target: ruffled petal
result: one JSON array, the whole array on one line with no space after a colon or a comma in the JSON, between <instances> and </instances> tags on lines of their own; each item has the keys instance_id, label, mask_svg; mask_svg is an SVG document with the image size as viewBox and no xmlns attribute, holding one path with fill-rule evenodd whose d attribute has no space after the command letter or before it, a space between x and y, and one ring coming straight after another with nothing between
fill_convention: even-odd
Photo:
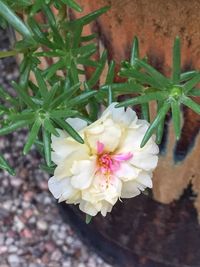
<instances>
[{"instance_id":1,"label":"ruffled petal","mask_svg":"<svg viewBox=\"0 0 200 267\"><path fill-rule=\"evenodd\" d=\"M82 190L87 188L90 186L94 176L95 172L95 161L94 159L92 160L86 160L74 161L71 171L73 176L71 178L71 183L73 187Z\"/></svg>"},{"instance_id":2,"label":"ruffled petal","mask_svg":"<svg viewBox=\"0 0 200 267\"><path fill-rule=\"evenodd\" d=\"M71 186L70 179L71 178L67 177L63 179L59 180L54 176L50 178L48 182L48 186L50 191L56 199L63 198L61 197L65 196L65 199L63 199L63 201L71 197L76 193L76 190Z\"/></svg>"},{"instance_id":3,"label":"ruffled petal","mask_svg":"<svg viewBox=\"0 0 200 267\"><path fill-rule=\"evenodd\" d=\"M134 180L132 181L124 182L122 187L121 196L123 198L131 198L136 196L140 194L140 190L138 188L138 183Z\"/></svg>"},{"instance_id":4,"label":"ruffled petal","mask_svg":"<svg viewBox=\"0 0 200 267\"><path fill-rule=\"evenodd\" d=\"M130 161L131 164L136 167L142 169L146 171L152 171L157 166L158 160L158 156L156 155L142 153L138 153L134 155L134 156Z\"/></svg>"},{"instance_id":5,"label":"ruffled petal","mask_svg":"<svg viewBox=\"0 0 200 267\"><path fill-rule=\"evenodd\" d=\"M79 207L81 211L82 211L91 216L96 216L99 211L96 206L91 203L83 200L80 202L80 203Z\"/></svg>"},{"instance_id":6,"label":"ruffled petal","mask_svg":"<svg viewBox=\"0 0 200 267\"><path fill-rule=\"evenodd\" d=\"M93 153L97 153L97 146L98 142L102 143L105 147L105 151L113 152L117 147L120 141L121 135L122 134L120 126L110 119L106 119L106 120L102 122L91 127L88 127L85 131L86 140L90 147L93 152Z\"/></svg>"},{"instance_id":7,"label":"ruffled petal","mask_svg":"<svg viewBox=\"0 0 200 267\"><path fill-rule=\"evenodd\" d=\"M87 123L86 121L79 118L68 118L66 121L78 132L79 132L85 128L87 127Z\"/></svg>"},{"instance_id":8,"label":"ruffled petal","mask_svg":"<svg viewBox=\"0 0 200 267\"><path fill-rule=\"evenodd\" d=\"M151 188L152 188L153 185L152 180L152 173L150 172L144 172L144 171L140 173L137 178L137 182L141 184L146 188L146 187Z\"/></svg>"},{"instance_id":9,"label":"ruffled petal","mask_svg":"<svg viewBox=\"0 0 200 267\"><path fill-rule=\"evenodd\" d=\"M135 124L137 120L137 116L135 112L131 108L127 108L125 112L125 110L122 106L122 108L115 108L115 107L118 103L116 102L114 102L103 112L102 117L107 115L110 114L113 120L117 123L124 124L125 126L129 126L129 125L134 122Z\"/></svg>"},{"instance_id":10,"label":"ruffled petal","mask_svg":"<svg viewBox=\"0 0 200 267\"><path fill-rule=\"evenodd\" d=\"M115 172L115 175L119 177L121 180L126 181L133 179L136 179L141 171L141 170L131 165L130 163L126 162L122 162L120 165L120 166L119 170Z\"/></svg>"}]
</instances>

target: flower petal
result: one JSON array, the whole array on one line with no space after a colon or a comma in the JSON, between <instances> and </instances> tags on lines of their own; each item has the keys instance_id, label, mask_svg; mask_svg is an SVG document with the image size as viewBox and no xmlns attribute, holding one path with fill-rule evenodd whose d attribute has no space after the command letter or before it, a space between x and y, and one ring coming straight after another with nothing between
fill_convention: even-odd
<instances>
[{"instance_id":1,"label":"flower petal","mask_svg":"<svg viewBox=\"0 0 200 267\"><path fill-rule=\"evenodd\" d=\"M140 194L140 190L138 188L138 183L134 180L132 181L124 182L122 188L121 197L124 198L131 198L136 196Z\"/></svg>"},{"instance_id":2,"label":"flower petal","mask_svg":"<svg viewBox=\"0 0 200 267\"><path fill-rule=\"evenodd\" d=\"M135 153L134 157L130 160L130 163L135 166L135 167L140 168L147 171L152 171L157 166L158 160L158 156L150 154L140 153Z\"/></svg>"},{"instance_id":3,"label":"flower petal","mask_svg":"<svg viewBox=\"0 0 200 267\"><path fill-rule=\"evenodd\" d=\"M68 177L67 177L63 179L59 180L54 176L50 178L48 182L48 186L50 191L56 199L58 199L65 195L65 199L62 200L64 200L71 197L77 191L73 189L70 182L70 178Z\"/></svg>"},{"instance_id":4,"label":"flower petal","mask_svg":"<svg viewBox=\"0 0 200 267\"><path fill-rule=\"evenodd\" d=\"M96 206L91 203L83 200L80 202L80 203L79 207L81 211L82 211L91 216L93 216L97 215L97 214L99 211Z\"/></svg>"},{"instance_id":5,"label":"flower petal","mask_svg":"<svg viewBox=\"0 0 200 267\"><path fill-rule=\"evenodd\" d=\"M151 188L152 188L153 185L152 180L152 173L150 172L142 172L138 175L137 182L141 184L146 188L146 187Z\"/></svg>"},{"instance_id":6,"label":"flower petal","mask_svg":"<svg viewBox=\"0 0 200 267\"><path fill-rule=\"evenodd\" d=\"M94 159L92 160L86 160L74 161L71 171L73 176L71 178L71 183L74 188L81 189L85 189L89 187L93 179L95 172L95 161Z\"/></svg>"},{"instance_id":7,"label":"flower petal","mask_svg":"<svg viewBox=\"0 0 200 267\"><path fill-rule=\"evenodd\" d=\"M119 143L121 135L121 130L120 126L110 119L106 119L105 121L101 121L101 123L93 125L85 130L85 135L88 143L92 151L97 154L97 143L99 142L103 144L105 148L105 151L113 152L117 147Z\"/></svg>"},{"instance_id":8,"label":"flower petal","mask_svg":"<svg viewBox=\"0 0 200 267\"><path fill-rule=\"evenodd\" d=\"M120 165L119 171L118 169L115 173L116 177L117 176L124 181L127 181L132 179L136 179L141 171L141 170L137 168L126 162L122 162Z\"/></svg>"},{"instance_id":9,"label":"flower petal","mask_svg":"<svg viewBox=\"0 0 200 267\"><path fill-rule=\"evenodd\" d=\"M65 121L67 122L78 132L82 130L86 127L87 127L87 123L86 121L79 118L69 118Z\"/></svg>"},{"instance_id":10,"label":"flower petal","mask_svg":"<svg viewBox=\"0 0 200 267\"><path fill-rule=\"evenodd\" d=\"M118 123L123 124L127 126L128 126L132 123L137 121L137 116L135 112L131 108L127 108L125 112L125 110L122 106L122 108L115 108L115 106L119 103L115 102L114 102L103 112L102 117L105 116L107 116L109 114L111 115L113 120Z\"/></svg>"},{"instance_id":11,"label":"flower petal","mask_svg":"<svg viewBox=\"0 0 200 267\"><path fill-rule=\"evenodd\" d=\"M73 165L74 161L80 160L89 159L89 155L88 154L84 149L80 149L80 150L72 152L71 154L58 164L55 170L54 175L59 179L63 178L67 176L71 176L74 174L71 171L71 169Z\"/></svg>"},{"instance_id":12,"label":"flower petal","mask_svg":"<svg viewBox=\"0 0 200 267\"><path fill-rule=\"evenodd\" d=\"M85 150L83 151L88 151L88 149L86 145L85 144L81 144L77 142L71 138L56 137L52 137L52 142L51 146L54 151L52 153L52 160L55 164L59 164L61 162L66 158L72 153L76 151L80 151Z\"/></svg>"}]
</instances>

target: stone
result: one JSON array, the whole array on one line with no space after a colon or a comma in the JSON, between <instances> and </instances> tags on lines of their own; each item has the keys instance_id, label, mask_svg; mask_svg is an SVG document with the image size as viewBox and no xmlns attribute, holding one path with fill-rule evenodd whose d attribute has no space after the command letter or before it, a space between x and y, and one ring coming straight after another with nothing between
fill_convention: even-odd
<instances>
[{"instance_id":1,"label":"stone","mask_svg":"<svg viewBox=\"0 0 200 267\"><path fill-rule=\"evenodd\" d=\"M20 260L19 256L15 254L12 254L8 256L8 262L9 264L18 263L20 262Z\"/></svg>"},{"instance_id":2,"label":"stone","mask_svg":"<svg viewBox=\"0 0 200 267\"><path fill-rule=\"evenodd\" d=\"M43 220L39 220L37 223L37 228L42 231L46 231L48 227L48 224Z\"/></svg>"},{"instance_id":3,"label":"stone","mask_svg":"<svg viewBox=\"0 0 200 267\"><path fill-rule=\"evenodd\" d=\"M53 261L59 261L61 259L62 255L60 251L58 250L56 250L52 253L51 258Z\"/></svg>"}]
</instances>

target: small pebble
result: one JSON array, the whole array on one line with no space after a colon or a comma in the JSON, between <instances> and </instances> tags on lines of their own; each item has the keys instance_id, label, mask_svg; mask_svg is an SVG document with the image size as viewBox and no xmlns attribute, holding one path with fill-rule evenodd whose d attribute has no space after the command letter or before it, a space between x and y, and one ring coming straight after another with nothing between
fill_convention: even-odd
<instances>
[{"instance_id":1,"label":"small pebble","mask_svg":"<svg viewBox=\"0 0 200 267\"><path fill-rule=\"evenodd\" d=\"M41 220L40 219L37 223L37 228L42 231L46 231L48 227L48 225L45 221Z\"/></svg>"}]
</instances>

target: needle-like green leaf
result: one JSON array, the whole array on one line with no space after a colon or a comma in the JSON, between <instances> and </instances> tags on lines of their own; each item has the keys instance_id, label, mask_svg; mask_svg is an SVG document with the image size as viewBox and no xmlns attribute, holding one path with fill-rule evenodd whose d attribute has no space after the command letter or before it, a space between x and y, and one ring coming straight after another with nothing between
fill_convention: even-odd
<instances>
[{"instance_id":1,"label":"needle-like green leaf","mask_svg":"<svg viewBox=\"0 0 200 267\"><path fill-rule=\"evenodd\" d=\"M8 134L15 131L20 128L24 128L22 127L26 126L32 122L29 120L26 121L21 121L13 122L12 124L5 126L1 128L0 129L0 136Z\"/></svg>"},{"instance_id":2,"label":"needle-like green leaf","mask_svg":"<svg viewBox=\"0 0 200 267\"><path fill-rule=\"evenodd\" d=\"M180 45L180 41L179 37L176 37L174 42L173 53L173 65L172 76L172 80L175 85L178 85L180 82L181 64L181 56Z\"/></svg>"},{"instance_id":3,"label":"needle-like green leaf","mask_svg":"<svg viewBox=\"0 0 200 267\"><path fill-rule=\"evenodd\" d=\"M43 137L44 151L45 159L48 167L52 166L51 165L51 137L49 132L43 127L42 130Z\"/></svg>"},{"instance_id":4,"label":"needle-like green leaf","mask_svg":"<svg viewBox=\"0 0 200 267\"><path fill-rule=\"evenodd\" d=\"M136 97L135 97L131 99L126 100L116 105L116 107L126 107L130 105L135 105L140 104L147 103L153 100L162 100L166 99L167 95L163 92L154 92L152 93L148 93L148 94Z\"/></svg>"},{"instance_id":5,"label":"needle-like green leaf","mask_svg":"<svg viewBox=\"0 0 200 267\"><path fill-rule=\"evenodd\" d=\"M188 107L197 113L200 114L200 105L197 103L193 101L193 100L186 96L185 96L181 98L181 102Z\"/></svg>"},{"instance_id":6,"label":"needle-like green leaf","mask_svg":"<svg viewBox=\"0 0 200 267\"><path fill-rule=\"evenodd\" d=\"M150 119L149 106L149 104L148 103L145 103L141 104L142 115L143 119L147 120L149 123Z\"/></svg>"},{"instance_id":7,"label":"needle-like green leaf","mask_svg":"<svg viewBox=\"0 0 200 267\"><path fill-rule=\"evenodd\" d=\"M148 72L150 76L154 78L154 80L155 80L159 83L160 87L161 88L165 89L169 87L167 86L170 86L170 83L168 79L163 75L151 66L142 60L136 59L135 60L136 64L142 68L143 68Z\"/></svg>"},{"instance_id":8,"label":"needle-like green leaf","mask_svg":"<svg viewBox=\"0 0 200 267\"><path fill-rule=\"evenodd\" d=\"M193 77L193 78L186 82L183 86L183 90L186 95L195 85L197 85L200 81L200 73L199 73L197 74Z\"/></svg>"},{"instance_id":9,"label":"needle-like green leaf","mask_svg":"<svg viewBox=\"0 0 200 267\"><path fill-rule=\"evenodd\" d=\"M71 8L79 12L82 12L82 8L79 6L81 5L79 5L73 0L60 0L65 4L66 4Z\"/></svg>"},{"instance_id":10,"label":"needle-like green leaf","mask_svg":"<svg viewBox=\"0 0 200 267\"><path fill-rule=\"evenodd\" d=\"M97 92L98 91L92 90L94 91L85 92L70 100L69 99L68 106L69 107L73 107L71 106L79 105L83 103L89 99L90 98L94 96Z\"/></svg>"},{"instance_id":11,"label":"needle-like green leaf","mask_svg":"<svg viewBox=\"0 0 200 267\"><path fill-rule=\"evenodd\" d=\"M106 79L105 84L109 84L109 85L113 83L115 74L115 62L113 61L111 61L109 65L109 67Z\"/></svg>"},{"instance_id":12,"label":"needle-like green leaf","mask_svg":"<svg viewBox=\"0 0 200 267\"><path fill-rule=\"evenodd\" d=\"M165 102L161 108L160 109L156 117L149 127L145 134L145 136L144 136L140 146L142 147L146 146L145 145L151 137L153 134L155 130L159 125L160 123L165 117L170 108L170 104L169 102Z\"/></svg>"},{"instance_id":13,"label":"needle-like green leaf","mask_svg":"<svg viewBox=\"0 0 200 267\"><path fill-rule=\"evenodd\" d=\"M171 102L172 117L173 123L174 128L176 136L176 139L179 140L181 133L181 116L180 105L177 100L176 102L175 100Z\"/></svg>"},{"instance_id":14,"label":"needle-like green leaf","mask_svg":"<svg viewBox=\"0 0 200 267\"><path fill-rule=\"evenodd\" d=\"M43 77L42 76L41 72L37 67L36 69L35 67L34 72L37 82L38 86L42 96L45 99L47 97L48 91L46 83Z\"/></svg>"},{"instance_id":15,"label":"needle-like green leaf","mask_svg":"<svg viewBox=\"0 0 200 267\"><path fill-rule=\"evenodd\" d=\"M78 142L82 144L84 143L84 141L80 135L74 130L70 124L65 121L64 121L60 119L55 119L56 123L62 128L60 129L63 129L72 137Z\"/></svg>"},{"instance_id":16,"label":"needle-like green leaf","mask_svg":"<svg viewBox=\"0 0 200 267\"><path fill-rule=\"evenodd\" d=\"M71 22L72 26L74 24L78 24L85 25L90 23L95 20L101 15L106 12L111 8L107 6L104 7L99 9L81 18L75 20Z\"/></svg>"},{"instance_id":17,"label":"needle-like green leaf","mask_svg":"<svg viewBox=\"0 0 200 267\"><path fill-rule=\"evenodd\" d=\"M99 67L97 67L95 71L92 75L91 77L87 82L87 83L89 87L90 88L91 88L96 85L97 81L98 82L101 75L105 66L107 58L107 53L108 52L104 51L99 62Z\"/></svg>"},{"instance_id":18,"label":"needle-like green leaf","mask_svg":"<svg viewBox=\"0 0 200 267\"><path fill-rule=\"evenodd\" d=\"M54 135L58 137L60 136L60 135L52 123L50 119L45 119L43 123L45 130Z\"/></svg>"},{"instance_id":19,"label":"needle-like green leaf","mask_svg":"<svg viewBox=\"0 0 200 267\"><path fill-rule=\"evenodd\" d=\"M86 222L85 220L86 224L89 224L91 221L93 216L86 214Z\"/></svg>"},{"instance_id":20,"label":"needle-like green leaf","mask_svg":"<svg viewBox=\"0 0 200 267\"><path fill-rule=\"evenodd\" d=\"M22 34L24 37L28 39L30 43L35 44L35 42L32 36L32 34L28 27L22 21L9 7L3 0L0 0L0 14L7 22L13 26L15 30Z\"/></svg>"},{"instance_id":21,"label":"needle-like green leaf","mask_svg":"<svg viewBox=\"0 0 200 267\"><path fill-rule=\"evenodd\" d=\"M22 87L15 82L13 80L12 83L13 86L19 94L23 102L29 107L33 109L37 109L37 105L32 101L31 97L27 94L23 88L20 88Z\"/></svg>"},{"instance_id":22,"label":"needle-like green leaf","mask_svg":"<svg viewBox=\"0 0 200 267\"><path fill-rule=\"evenodd\" d=\"M28 136L28 138L24 147L23 152L26 155L28 153L36 139L37 136L41 125L41 121L38 119L36 119L32 127Z\"/></svg>"},{"instance_id":23,"label":"needle-like green leaf","mask_svg":"<svg viewBox=\"0 0 200 267\"><path fill-rule=\"evenodd\" d=\"M0 168L5 170L9 172L9 174L14 175L15 175L15 172L10 166L1 154L0 157Z\"/></svg>"},{"instance_id":24,"label":"needle-like green leaf","mask_svg":"<svg viewBox=\"0 0 200 267\"><path fill-rule=\"evenodd\" d=\"M135 36L133 41L131 53L130 63L133 67L134 66L136 62L135 59L139 58L139 47L138 38Z\"/></svg>"}]
</instances>

